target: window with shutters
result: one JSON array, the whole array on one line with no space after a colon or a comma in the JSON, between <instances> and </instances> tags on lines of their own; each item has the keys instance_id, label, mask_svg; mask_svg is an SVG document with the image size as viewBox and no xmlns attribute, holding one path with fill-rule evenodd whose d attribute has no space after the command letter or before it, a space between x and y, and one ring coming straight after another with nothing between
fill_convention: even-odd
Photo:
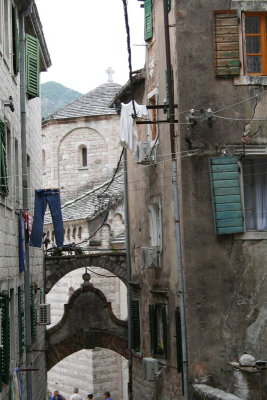
<instances>
[{"instance_id":1,"label":"window with shutters","mask_svg":"<svg viewBox=\"0 0 267 400\"><path fill-rule=\"evenodd\" d=\"M37 335L37 321L36 302L36 288L33 286L31 286L30 291L30 305L31 323L31 338L32 344L35 340Z\"/></svg>"},{"instance_id":2,"label":"window with shutters","mask_svg":"<svg viewBox=\"0 0 267 400\"><path fill-rule=\"evenodd\" d=\"M236 155L231 157L211 158L210 163L211 183L212 189L215 230L217 234L226 234L248 232L261 232L267 231L267 157L253 156L242 157L240 161Z\"/></svg>"},{"instance_id":3,"label":"window with shutters","mask_svg":"<svg viewBox=\"0 0 267 400\"><path fill-rule=\"evenodd\" d=\"M6 125L4 121L0 119L0 195L5 196L5 198L8 194L8 186L7 167L7 156L6 151L7 153L6 140Z\"/></svg>"},{"instance_id":4,"label":"window with shutters","mask_svg":"<svg viewBox=\"0 0 267 400\"><path fill-rule=\"evenodd\" d=\"M3 17L4 27L3 25L4 30L3 45L4 55L8 63L9 59L10 53L10 1L8 0L3 0Z\"/></svg>"},{"instance_id":5,"label":"window with shutters","mask_svg":"<svg viewBox=\"0 0 267 400\"><path fill-rule=\"evenodd\" d=\"M25 321L24 302L24 291L22 287L20 287L22 286L18 287L18 320L19 340L19 353L20 355L23 354L24 349L25 345Z\"/></svg>"},{"instance_id":6,"label":"window with shutters","mask_svg":"<svg viewBox=\"0 0 267 400\"><path fill-rule=\"evenodd\" d=\"M214 32L214 39L215 61L215 72L217 76L227 77L231 77L240 74L240 65L239 42L239 31L238 24L239 22L237 10L215 10L214 13L214 24L213 28Z\"/></svg>"},{"instance_id":7,"label":"window with shutters","mask_svg":"<svg viewBox=\"0 0 267 400\"><path fill-rule=\"evenodd\" d=\"M182 372L183 368L182 346L182 339L181 324L181 320L180 311L178 307L175 311L176 332L176 342L177 362L177 370L178 372Z\"/></svg>"},{"instance_id":8,"label":"window with shutters","mask_svg":"<svg viewBox=\"0 0 267 400\"><path fill-rule=\"evenodd\" d=\"M19 71L19 38L18 25L18 21L17 12L14 6L12 6L12 58L13 72L16 76L17 75Z\"/></svg>"},{"instance_id":9,"label":"window with shutters","mask_svg":"<svg viewBox=\"0 0 267 400\"><path fill-rule=\"evenodd\" d=\"M145 41L152 39L153 35L153 0L144 0L144 35Z\"/></svg>"},{"instance_id":10,"label":"window with shutters","mask_svg":"<svg viewBox=\"0 0 267 400\"><path fill-rule=\"evenodd\" d=\"M0 293L0 321L1 326L0 339L1 344L0 351L0 373L1 383L9 384L9 378L10 370L9 372L10 364L10 324L9 303L9 299L7 295Z\"/></svg>"},{"instance_id":11,"label":"window with shutters","mask_svg":"<svg viewBox=\"0 0 267 400\"><path fill-rule=\"evenodd\" d=\"M150 328L151 350L154 356L166 359L167 357L167 305L163 303L156 303L149 306Z\"/></svg>"},{"instance_id":12,"label":"window with shutters","mask_svg":"<svg viewBox=\"0 0 267 400\"><path fill-rule=\"evenodd\" d=\"M239 9L231 10L219 10L214 11L214 38L215 72L218 77L231 77L236 76L235 81L236 84L267 84L266 75L267 77L267 15L266 8L261 12L248 11L256 8L252 5L256 2L241 2L234 2L239 5Z\"/></svg>"},{"instance_id":13,"label":"window with shutters","mask_svg":"<svg viewBox=\"0 0 267 400\"><path fill-rule=\"evenodd\" d=\"M26 86L27 94L32 98L39 96L39 81L40 69L39 40L36 38L26 33L26 52L25 56L26 60Z\"/></svg>"},{"instance_id":14,"label":"window with shutters","mask_svg":"<svg viewBox=\"0 0 267 400\"><path fill-rule=\"evenodd\" d=\"M140 352L141 339L140 326L140 304L139 300L132 300L132 349L137 352Z\"/></svg>"}]
</instances>

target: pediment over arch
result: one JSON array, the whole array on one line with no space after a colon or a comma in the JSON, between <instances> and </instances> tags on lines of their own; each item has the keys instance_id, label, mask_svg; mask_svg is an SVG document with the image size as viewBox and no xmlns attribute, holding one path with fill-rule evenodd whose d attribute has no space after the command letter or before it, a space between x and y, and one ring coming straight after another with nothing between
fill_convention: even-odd
<instances>
[{"instance_id":1,"label":"pediment over arch","mask_svg":"<svg viewBox=\"0 0 267 400\"><path fill-rule=\"evenodd\" d=\"M49 370L56 364L69 355L83 349L92 349L96 347L106 348L114 351L126 357L127 351L127 321L120 320L112 313L111 304L100 290L95 288L91 285L87 285L75 291L69 300L68 304L65 304L63 317L60 322L48 330L46 334L46 344L47 366Z\"/></svg>"}]
</instances>

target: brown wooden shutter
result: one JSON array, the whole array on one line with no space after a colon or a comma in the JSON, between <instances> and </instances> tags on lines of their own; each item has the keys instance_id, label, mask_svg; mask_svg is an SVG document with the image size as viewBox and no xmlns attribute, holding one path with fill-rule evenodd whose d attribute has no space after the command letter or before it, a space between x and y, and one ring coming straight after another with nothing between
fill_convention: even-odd
<instances>
[{"instance_id":1,"label":"brown wooden shutter","mask_svg":"<svg viewBox=\"0 0 267 400\"><path fill-rule=\"evenodd\" d=\"M238 23L238 19L237 10L214 10L214 33L215 65L215 72L217 76L229 77L240 74L239 40Z\"/></svg>"}]
</instances>

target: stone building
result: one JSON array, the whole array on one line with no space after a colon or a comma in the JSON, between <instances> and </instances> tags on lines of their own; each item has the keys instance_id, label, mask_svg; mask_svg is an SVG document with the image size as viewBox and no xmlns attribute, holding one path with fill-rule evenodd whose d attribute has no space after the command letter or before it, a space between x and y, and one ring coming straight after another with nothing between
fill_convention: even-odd
<instances>
[{"instance_id":1,"label":"stone building","mask_svg":"<svg viewBox=\"0 0 267 400\"><path fill-rule=\"evenodd\" d=\"M39 249L29 248L29 257L26 261L27 272L19 270L19 210L24 208L27 203L27 213L33 214L34 190L41 187L41 117L39 93L39 76L41 71L46 71L51 63L35 1L15 1L7 0L0 3L0 148L0 283L1 315L0 319L1 329L0 339L1 347L1 367L0 376L1 398L5 399L10 398L12 389L14 389L14 368L21 374L23 392L22 398L39 398L45 400L47 396L46 381L45 354L34 349L45 349L45 326L35 324L39 313L40 293L43 289L43 254Z\"/></svg>"},{"instance_id":2,"label":"stone building","mask_svg":"<svg viewBox=\"0 0 267 400\"><path fill-rule=\"evenodd\" d=\"M266 305L266 181L266 71L267 51L265 38L267 1L198 1L178 1L144 0L146 59L145 75L135 75L134 88L136 102L150 106L148 119L158 124L138 125L139 142L136 156L129 151L127 157L129 209L132 314L133 334L133 399L247 399L262 400L266 398L266 334L267 330ZM114 103L130 101L127 84L115 98ZM250 353L250 357L241 357L244 352Z\"/></svg>"},{"instance_id":3,"label":"stone building","mask_svg":"<svg viewBox=\"0 0 267 400\"><path fill-rule=\"evenodd\" d=\"M57 112L43 122L43 186L61 187L62 207L64 226L64 244L75 243L85 251L89 249L100 252L109 249L124 248L124 231L123 176L118 166L121 150L119 146L119 118L115 110L108 106L120 87L117 83L109 82L98 87ZM110 390L114 399L127 399L128 371L127 360L113 351L97 347L95 350L80 350L62 360L48 372L48 386L51 391L58 387L63 395L68 396L72 393L74 387L79 387L79 391L84 399L91 390L96 399L101 399L105 390ZM93 266L88 266L93 286L100 289L112 305L112 310L117 318L126 320L127 316L126 288L124 283L106 270ZM52 288L47 297L52 309L52 325L58 324L62 316L64 304L68 303L69 298L82 284L82 274L86 272L84 268L74 270L66 275ZM54 243L54 230L50 215L47 214L45 228L47 238L51 240L51 247Z\"/></svg>"}]
</instances>

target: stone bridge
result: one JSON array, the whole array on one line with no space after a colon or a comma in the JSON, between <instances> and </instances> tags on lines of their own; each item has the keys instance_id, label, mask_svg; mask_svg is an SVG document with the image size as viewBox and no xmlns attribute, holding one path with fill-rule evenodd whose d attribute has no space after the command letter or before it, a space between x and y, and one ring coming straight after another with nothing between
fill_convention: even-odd
<instances>
[{"instance_id":1,"label":"stone bridge","mask_svg":"<svg viewBox=\"0 0 267 400\"><path fill-rule=\"evenodd\" d=\"M113 251L107 252L99 251L97 252L90 252L87 254L66 255L52 256L45 256L45 290L47 294L59 280L68 273L76 269L84 267L99 267L109 271L126 283L127 279L126 260L125 251Z\"/></svg>"},{"instance_id":2,"label":"stone bridge","mask_svg":"<svg viewBox=\"0 0 267 400\"><path fill-rule=\"evenodd\" d=\"M114 351L125 357L127 354L127 321L120 320L116 318L112 311L111 304L100 290L94 288L92 284L85 282L80 289L76 290L70 298L68 304L64 304L64 313L61 321L46 332L46 345L47 367L48 370L63 359L71 354L83 349L93 349L96 347L106 348Z\"/></svg>"}]
</instances>

